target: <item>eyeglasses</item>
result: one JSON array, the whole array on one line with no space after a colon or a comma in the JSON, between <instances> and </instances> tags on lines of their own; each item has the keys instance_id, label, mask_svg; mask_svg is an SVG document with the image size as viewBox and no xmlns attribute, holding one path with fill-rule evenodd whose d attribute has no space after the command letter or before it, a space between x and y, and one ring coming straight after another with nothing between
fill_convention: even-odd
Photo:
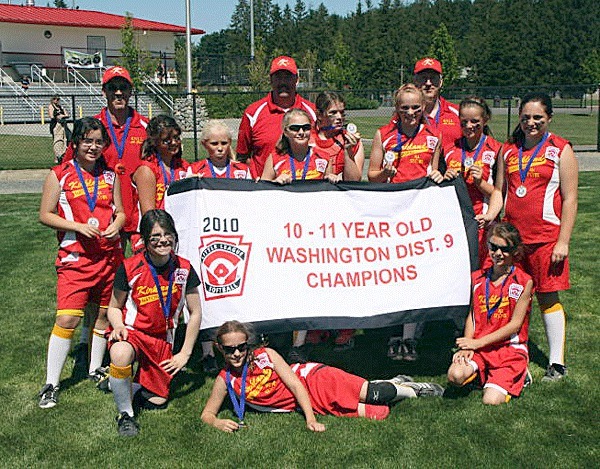
<instances>
[{"instance_id":1,"label":"eyeglasses","mask_svg":"<svg viewBox=\"0 0 600 469\"><path fill-rule=\"evenodd\" d=\"M108 93L109 92L114 93L118 91L122 91L120 92L125 93L131 92L132 88L130 84L126 83L116 83L110 82L105 85L105 88Z\"/></svg>"},{"instance_id":2,"label":"eyeglasses","mask_svg":"<svg viewBox=\"0 0 600 469\"><path fill-rule=\"evenodd\" d=\"M100 139L94 139L87 138L83 139L79 142L80 146L89 148L90 147L95 144L96 146L100 147L104 147L106 143L104 140Z\"/></svg>"},{"instance_id":3,"label":"eyeglasses","mask_svg":"<svg viewBox=\"0 0 600 469\"><path fill-rule=\"evenodd\" d=\"M488 241L488 248L491 252L495 252L499 249L504 253L512 253L515 249L515 247L511 246L501 246Z\"/></svg>"},{"instance_id":4,"label":"eyeglasses","mask_svg":"<svg viewBox=\"0 0 600 469\"><path fill-rule=\"evenodd\" d=\"M179 136L175 136L170 139L166 139L161 141L162 144L168 146L174 144L180 144L181 142L181 137Z\"/></svg>"},{"instance_id":5,"label":"eyeglasses","mask_svg":"<svg viewBox=\"0 0 600 469\"><path fill-rule=\"evenodd\" d=\"M287 125L287 129L293 132L298 132L301 130L306 131L310 131L312 127L313 126L309 123L305 124L292 124L288 126Z\"/></svg>"},{"instance_id":6,"label":"eyeglasses","mask_svg":"<svg viewBox=\"0 0 600 469\"><path fill-rule=\"evenodd\" d=\"M221 345L221 347L224 353L228 355L233 355L237 350L238 352L242 353L246 352L248 348L248 344L247 342L243 342L243 343L237 345L231 346Z\"/></svg>"},{"instance_id":7,"label":"eyeglasses","mask_svg":"<svg viewBox=\"0 0 600 469\"><path fill-rule=\"evenodd\" d=\"M149 238L149 243L154 246L158 245L163 237L169 244L173 243L175 238L173 234L169 233L164 233L166 234L159 234L151 235Z\"/></svg>"},{"instance_id":8,"label":"eyeglasses","mask_svg":"<svg viewBox=\"0 0 600 469\"><path fill-rule=\"evenodd\" d=\"M427 83L429 80L433 86L439 87L441 83L441 76L436 73L419 73L414 76L414 81L419 87Z\"/></svg>"}]
</instances>

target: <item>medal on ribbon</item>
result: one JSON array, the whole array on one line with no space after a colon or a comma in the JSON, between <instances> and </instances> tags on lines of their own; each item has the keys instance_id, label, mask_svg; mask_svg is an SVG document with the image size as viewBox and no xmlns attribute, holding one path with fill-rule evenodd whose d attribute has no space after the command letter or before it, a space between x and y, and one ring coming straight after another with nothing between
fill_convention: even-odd
<instances>
[{"instance_id":1,"label":"medal on ribbon","mask_svg":"<svg viewBox=\"0 0 600 469\"><path fill-rule=\"evenodd\" d=\"M307 175L310 162L310 146L305 157L304 162L304 166L301 178L301 180L305 180L305 179ZM291 171L292 176L292 180L296 180L295 158L294 158L292 154L290 152L289 156L289 160Z\"/></svg>"},{"instance_id":2,"label":"medal on ribbon","mask_svg":"<svg viewBox=\"0 0 600 469\"><path fill-rule=\"evenodd\" d=\"M240 391L239 401L231 383L231 375L230 370L226 370L226 384L229 396L238 419L240 427L245 427L244 418L245 409L246 401L246 381L248 369L248 363L244 363L242 371Z\"/></svg>"},{"instance_id":3,"label":"medal on ribbon","mask_svg":"<svg viewBox=\"0 0 600 469\"><path fill-rule=\"evenodd\" d=\"M93 194L90 194L83 174L79 164L76 159L73 159L73 164L76 170L77 175L85 195L88 206L91 213L94 211L97 201L98 196L99 178L96 168L94 168L94 183ZM90 216L87 221L88 225L94 228L99 228L100 224L99 220L96 217Z\"/></svg>"},{"instance_id":4,"label":"medal on ribbon","mask_svg":"<svg viewBox=\"0 0 600 469\"><path fill-rule=\"evenodd\" d=\"M165 318L166 328L167 332L169 329L169 321L172 299L174 276L174 265L172 257L169 258L168 267L168 286L166 298L164 298L157 271L150 258L146 255L146 259L152 276L157 290L158 299L159 299L162 311Z\"/></svg>"},{"instance_id":5,"label":"medal on ribbon","mask_svg":"<svg viewBox=\"0 0 600 469\"><path fill-rule=\"evenodd\" d=\"M548 137L550 133L546 132L543 137L541 141L537 144L525 168L523 168L523 145L519 146L518 159L519 169L519 173L521 184L515 191L516 197L523 198L527 194L527 190L525 186L525 181L528 173L532 164Z\"/></svg>"}]
</instances>

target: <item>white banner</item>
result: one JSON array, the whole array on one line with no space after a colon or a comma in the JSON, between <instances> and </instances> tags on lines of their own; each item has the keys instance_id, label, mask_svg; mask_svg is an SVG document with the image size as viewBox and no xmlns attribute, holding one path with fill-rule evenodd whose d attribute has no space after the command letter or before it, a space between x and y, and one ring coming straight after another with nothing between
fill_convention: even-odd
<instances>
[{"instance_id":1,"label":"white banner","mask_svg":"<svg viewBox=\"0 0 600 469\"><path fill-rule=\"evenodd\" d=\"M91 54L81 52L72 50L64 49L64 55L65 65L74 67L75 68L103 68L103 59L101 51Z\"/></svg>"},{"instance_id":2,"label":"white banner","mask_svg":"<svg viewBox=\"0 0 600 469\"><path fill-rule=\"evenodd\" d=\"M470 271L477 261L470 255L469 244L476 246L476 226L471 209L461 210L460 197L470 206L463 181L437 186L426 179L402 185L353 183L334 185L327 182L299 182L283 187L269 182L192 178L175 183L169 189L165 207L174 217L180 240L179 254L191 261L202 280L201 292L203 312L202 329L212 329L231 319L254 323L258 330L267 332L300 329L364 328L382 327L422 319L441 319L466 314L470 299Z\"/></svg>"}]
</instances>

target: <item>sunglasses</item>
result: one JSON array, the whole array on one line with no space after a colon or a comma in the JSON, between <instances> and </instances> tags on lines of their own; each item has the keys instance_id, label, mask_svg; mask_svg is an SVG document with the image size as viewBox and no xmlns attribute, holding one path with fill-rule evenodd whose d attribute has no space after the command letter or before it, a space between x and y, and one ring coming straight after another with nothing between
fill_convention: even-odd
<instances>
[{"instance_id":1,"label":"sunglasses","mask_svg":"<svg viewBox=\"0 0 600 469\"><path fill-rule=\"evenodd\" d=\"M105 88L108 93L109 92L113 93L119 91L123 92L124 93L130 92L132 88L128 83L114 83L110 82L105 85Z\"/></svg>"},{"instance_id":2,"label":"sunglasses","mask_svg":"<svg viewBox=\"0 0 600 469\"><path fill-rule=\"evenodd\" d=\"M248 345L247 341L237 345L231 346L221 345L224 354L229 355L233 355L237 350L241 353L245 353L248 349Z\"/></svg>"},{"instance_id":3,"label":"sunglasses","mask_svg":"<svg viewBox=\"0 0 600 469\"><path fill-rule=\"evenodd\" d=\"M310 131L312 127L310 123L306 124L292 124L287 126L287 129L293 132L299 132L300 130L309 131Z\"/></svg>"},{"instance_id":4,"label":"sunglasses","mask_svg":"<svg viewBox=\"0 0 600 469\"><path fill-rule=\"evenodd\" d=\"M491 252L495 252L499 249L504 253L512 253L515 249L515 247L511 246L502 246L495 244L491 242L488 242L488 247Z\"/></svg>"}]
</instances>

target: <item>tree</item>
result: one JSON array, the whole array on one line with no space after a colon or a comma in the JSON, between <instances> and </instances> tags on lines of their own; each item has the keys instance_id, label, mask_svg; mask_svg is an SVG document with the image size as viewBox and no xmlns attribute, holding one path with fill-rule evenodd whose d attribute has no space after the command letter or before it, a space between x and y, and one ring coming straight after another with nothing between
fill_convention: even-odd
<instances>
[{"instance_id":1,"label":"tree","mask_svg":"<svg viewBox=\"0 0 600 469\"><path fill-rule=\"evenodd\" d=\"M120 50L121 54L121 58L117 63L124 67L129 71L135 88L140 89L142 85L144 76L152 75L157 67L160 59L152 59L149 52L140 48L133 25L133 17L131 13L126 12L125 21L121 29L121 36L122 46Z\"/></svg>"},{"instance_id":2,"label":"tree","mask_svg":"<svg viewBox=\"0 0 600 469\"><path fill-rule=\"evenodd\" d=\"M255 58L248 65L249 81L253 90L262 91L269 89L269 68L270 64L269 59L262 41L257 41L257 44L255 48Z\"/></svg>"},{"instance_id":3,"label":"tree","mask_svg":"<svg viewBox=\"0 0 600 469\"><path fill-rule=\"evenodd\" d=\"M334 53L332 58L326 61L323 67L323 79L329 86L335 89L342 89L346 87L354 87L357 81L357 67L349 48L345 43L341 32L338 32L333 42L333 47Z\"/></svg>"},{"instance_id":4,"label":"tree","mask_svg":"<svg viewBox=\"0 0 600 469\"><path fill-rule=\"evenodd\" d=\"M54 4L56 8L68 8L68 7L65 1L63 0L54 0Z\"/></svg>"},{"instance_id":5,"label":"tree","mask_svg":"<svg viewBox=\"0 0 600 469\"><path fill-rule=\"evenodd\" d=\"M433 32L431 44L428 51L428 56L438 59L442 63L444 74L444 80L447 85L453 84L459 76L458 60L455 48L454 40L450 34L445 24L441 23L439 27Z\"/></svg>"},{"instance_id":6,"label":"tree","mask_svg":"<svg viewBox=\"0 0 600 469\"><path fill-rule=\"evenodd\" d=\"M593 49L591 53L587 55L587 56L581 65L584 73L585 79L589 80L590 83L596 84L600 83L600 53L597 49Z\"/></svg>"}]
</instances>

